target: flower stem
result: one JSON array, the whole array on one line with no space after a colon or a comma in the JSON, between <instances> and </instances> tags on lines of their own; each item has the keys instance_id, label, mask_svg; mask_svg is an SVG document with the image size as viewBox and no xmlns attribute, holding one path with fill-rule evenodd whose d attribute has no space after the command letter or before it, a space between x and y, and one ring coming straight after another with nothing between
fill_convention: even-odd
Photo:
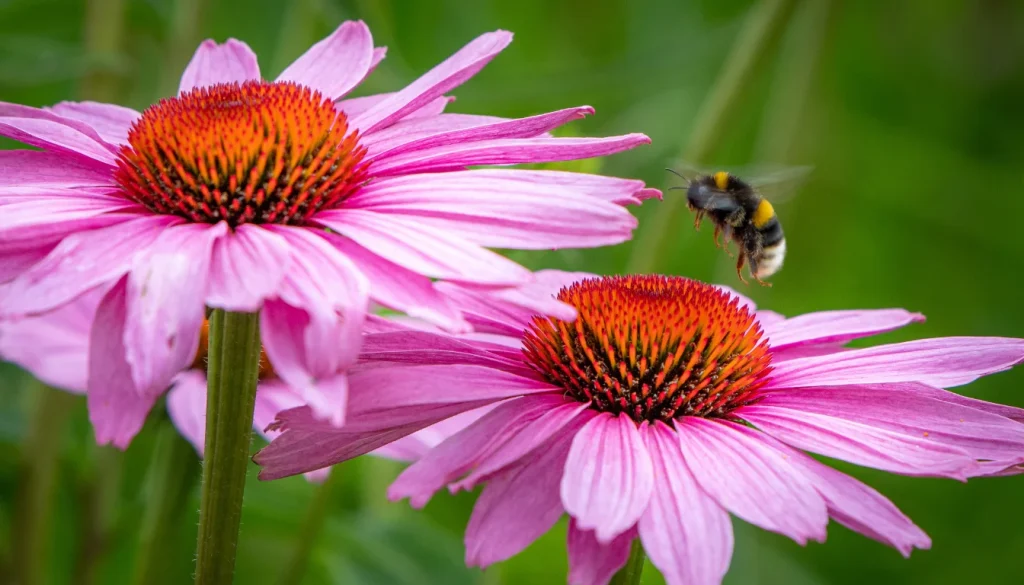
<instances>
[{"instance_id":1,"label":"flower stem","mask_svg":"<svg viewBox=\"0 0 1024 585\"><path fill-rule=\"evenodd\" d=\"M295 547L290 558L277 581L282 585L292 584L301 582L307 567L309 559L329 512L329 506L338 485L342 483L343 474L333 468L325 482L317 487L307 509Z\"/></svg>"},{"instance_id":2,"label":"flower stem","mask_svg":"<svg viewBox=\"0 0 1024 585\"><path fill-rule=\"evenodd\" d=\"M754 72L763 62L769 52L768 48L777 38L786 24L794 0L762 0L748 16L719 75L699 110L695 126L682 156L684 162L700 165L719 144L725 135L724 126L730 119ZM648 219L646 230L640 234L633 246L627 273L647 273L656 267L659 258L672 252L666 245L668 238L675 234L680 224L679 213L684 206L684 197L667 197L658 207L658 213Z\"/></svg>"},{"instance_id":3,"label":"flower stem","mask_svg":"<svg viewBox=\"0 0 1024 585\"><path fill-rule=\"evenodd\" d=\"M36 411L26 440L19 493L16 515L15 561L20 569L20 584L35 585L46 582L50 561L49 556L54 530L55 493L57 486L65 424L78 397L38 382Z\"/></svg>"},{"instance_id":4,"label":"flower stem","mask_svg":"<svg viewBox=\"0 0 1024 585\"><path fill-rule=\"evenodd\" d=\"M612 577L609 585L639 585L646 557L643 547L639 538L635 538L632 543L629 557L622 569Z\"/></svg>"},{"instance_id":5,"label":"flower stem","mask_svg":"<svg viewBox=\"0 0 1024 585\"><path fill-rule=\"evenodd\" d=\"M215 309L210 316L207 415L199 529L197 547L196 585L226 585L232 582L249 453L259 362L260 348L258 315L254 313L238 313Z\"/></svg>"},{"instance_id":6,"label":"flower stem","mask_svg":"<svg viewBox=\"0 0 1024 585\"><path fill-rule=\"evenodd\" d=\"M142 522L140 540L136 555L133 584L144 585L159 583L165 579L168 543L175 541L181 525L179 521L183 514L198 471L198 457L192 445L182 437L170 420L165 418L161 422L151 464L147 473L147 504Z\"/></svg>"}]
</instances>

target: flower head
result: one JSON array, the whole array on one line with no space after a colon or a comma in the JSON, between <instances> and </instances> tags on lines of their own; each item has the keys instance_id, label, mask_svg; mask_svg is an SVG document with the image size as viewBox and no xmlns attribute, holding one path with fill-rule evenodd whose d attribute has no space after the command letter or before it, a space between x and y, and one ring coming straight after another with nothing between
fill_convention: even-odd
<instances>
[{"instance_id":1,"label":"flower head","mask_svg":"<svg viewBox=\"0 0 1024 585\"><path fill-rule=\"evenodd\" d=\"M382 328L368 336L353 378L353 393L366 397L346 428L335 430L312 419L304 407L282 412L273 428L285 431L256 457L265 480L310 470L364 453L457 413L487 411L420 457L392 484L388 495L422 507L439 489L462 490L484 485L466 531L467 563L481 567L514 556L568 513L570 584L604 584L625 562L635 536L670 584L719 584L728 569L733 543L729 514L802 543L824 540L829 518L907 554L930 545L930 539L888 500L868 486L811 458L807 451L905 475L957 478L1020 472L1024 452L1024 410L968 398L945 390L1024 362L1024 340L1004 338L938 338L857 349L842 347L850 340L905 326L922 318L904 310L832 311L787 318L762 310L730 290L678 277L646 276L580 278L576 274L551 290L578 313L577 319L525 315L493 298L475 298L474 314L505 334L452 335L421 329Z\"/></svg>"},{"instance_id":2,"label":"flower head","mask_svg":"<svg viewBox=\"0 0 1024 585\"><path fill-rule=\"evenodd\" d=\"M140 112L112 104L67 102L43 109L0 103L0 134L42 150L0 151L0 203L6 221L0 229L0 318L13 319L50 312L100 290L89 377L115 402L152 403L195 358L206 307L261 313L261 336L278 375L322 418L340 425L346 412L345 370L354 363L369 301L458 332L469 329L465 316L439 288L444 281L495 293L530 282L532 273L486 247L534 249L599 246L628 240L637 222L623 206L661 195L638 181L578 173L470 167L579 159L614 154L650 141L640 134L601 138L553 138L548 131L593 112L587 105L520 119L444 113L449 91L472 77L512 41L504 30L481 36L406 87L394 93L345 98L385 57L363 22L346 22L270 81L262 78L255 54L242 41L202 42L184 73L178 93ZM142 407L118 413L97 428L99 441L124 444L142 426Z\"/></svg>"}]
</instances>

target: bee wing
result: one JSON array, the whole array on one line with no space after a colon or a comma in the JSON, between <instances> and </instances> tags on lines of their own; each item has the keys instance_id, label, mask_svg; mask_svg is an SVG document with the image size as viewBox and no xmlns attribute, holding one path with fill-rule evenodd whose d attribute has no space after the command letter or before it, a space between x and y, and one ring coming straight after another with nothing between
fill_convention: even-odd
<instances>
[{"instance_id":1,"label":"bee wing","mask_svg":"<svg viewBox=\"0 0 1024 585\"><path fill-rule=\"evenodd\" d=\"M773 167L751 170L747 180L760 194L774 204L784 203L795 195L806 181L813 170L813 166L793 166L791 167Z\"/></svg>"}]
</instances>

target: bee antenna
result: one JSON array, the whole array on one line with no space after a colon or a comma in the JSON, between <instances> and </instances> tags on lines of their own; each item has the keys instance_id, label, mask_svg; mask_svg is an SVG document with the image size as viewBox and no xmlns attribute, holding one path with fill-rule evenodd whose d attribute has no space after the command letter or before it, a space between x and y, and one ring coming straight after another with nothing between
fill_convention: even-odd
<instances>
[{"instance_id":1,"label":"bee antenna","mask_svg":"<svg viewBox=\"0 0 1024 585\"><path fill-rule=\"evenodd\" d=\"M683 175L673 169L669 168L666 168L665 170L675 175L681 179L686 180L688 180Z\"/></svg>"},{"instance_id":2,"label":"bee antenna","mask_svg":"<svg viewBox=\"0 0 1024 585\"><path fill-rule=\"evenodd\" d=\"M664 190L684 190L689 188L685 186L672 186L674 187L669 187Z\"/></svg>"}]
</instances>

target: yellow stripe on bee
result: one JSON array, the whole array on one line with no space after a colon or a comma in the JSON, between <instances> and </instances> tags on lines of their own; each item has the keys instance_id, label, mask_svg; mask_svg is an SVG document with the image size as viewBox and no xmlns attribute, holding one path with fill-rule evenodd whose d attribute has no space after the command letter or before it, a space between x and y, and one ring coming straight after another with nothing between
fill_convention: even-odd
<instances>
[{"instance_id":1,"label":"yellow stripe on bee","mask_svg":"<svg viewBox=\"0 0 1024 585\"><path fill-rule=\"evenodd\" d=\"M721 171L714 173L713 177L716 187L721 190L725 190L728 187L729 173Z\"/></svg>"},{"instance_id":2,"label":"yellow stripe on bee","mask_svg":"<svg viewBox=\"0 0 1024 585\"><path fill-rule=\"evenodd\" d=\"M757 228L761 228L776 215L775 214L773 207L766 199L762 199L759 204L753 215L752 220L753 225Z\"/></svg>"}]
</instances>

